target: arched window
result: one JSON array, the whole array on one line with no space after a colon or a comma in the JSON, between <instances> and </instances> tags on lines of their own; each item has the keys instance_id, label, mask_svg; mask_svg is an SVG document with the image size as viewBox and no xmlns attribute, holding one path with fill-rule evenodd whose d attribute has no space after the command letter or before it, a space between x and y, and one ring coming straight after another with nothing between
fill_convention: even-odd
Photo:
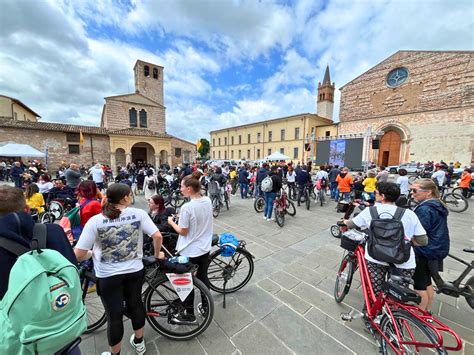
<instances>
[{"instance_id":1,"label":"arched window","mask_svg":"<svg viewBox=\"0 0 474 355\"><path fill-rule=\"evenodd\" d=\"M154 79L158 79L158 68L153 68L153 77Z\"/></svg>"},{"instance_id":2,"label":"arched window","mask_svg":"<svg viewBox=\"0 0 474 355\"><path fill-rule=\"evenodd\" d=\"M142 128L147 128L147 112L143 109L139 111L140 127Z\"/></svg>"},{"instance_id":3,"label":"arched window","mask_svg":"<svg viewBox=\"0 0 474 355\"><path fill-rule=\"evenodd\" d=\"M144 75L145 77L149 77L150 75L150 69L148 65L145 65L144 68Z\"/></svg>"},{"instance_id":4,"label":"arched window","mask_svg":"<svg viewBox=\"0 0 474 355\"><path fill-rule=\"evenodd\" d=\"M129 111L129 119L130 127L137 127L137 113L136 109L132 107Z\"/></svg>"}]
</instances>

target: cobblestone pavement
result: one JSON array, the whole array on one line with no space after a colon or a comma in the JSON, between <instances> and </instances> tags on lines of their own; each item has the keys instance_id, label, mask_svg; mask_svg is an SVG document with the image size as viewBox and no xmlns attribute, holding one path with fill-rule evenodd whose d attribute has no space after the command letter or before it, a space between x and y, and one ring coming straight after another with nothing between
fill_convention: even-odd
<instances>
[{"instance_id":1,"label":"cobblestone pavement","mask_svg":"<svg viewBox=\"0 0 474 355\"><path fill-rule=\"evenodd\" d=\"M337 304L333 298L333 293L336 271L343 254L339 241L330 235L328 228L342 216L335 211L335 203L331 201L323 207L312 204L310 212L300 206L295 217L286 216L285 226L281 228L274 222L264 221L262 215L254 212L252 199L244 200L234 197L229 211L223 211L214 221L214 233L230 232L247 241L247 248L255 257L255 272L251 281L245 288L227 297L227 308L223 309L221 295L213 293L216 305L214 319L209 328L197 338L186 342L172 341L158 335L147 324L145 334L149 354L337 354L361 353L366 354L377 354L377 349L371 336L365 331L360 319L344 323L340 318L341 312L347 312L354 308L358 310L362 309L362 297L357 275L349 293L342 304ZM437 317L458 332L465 342L463 354L474 354L474 313L464 300L437 294L433 310ZM462 249L474 245L473 232L474 210L472 206L469 210L461 214L451 213L449 219L451 238L451 253L469 260L473 258L471 254L462 253ZM99 354L107 349L106 331L104 327L91 335L83 337L81 349L86 354ZM459 263L446 259L444 277L448 280L455 279L462 269ZM132 350L127 341L131 333L130 321L125 321L124 345L121 354L133 354ZM145 201L140 197L135 206L145 208Z\"/></svg>"}]
</instances>

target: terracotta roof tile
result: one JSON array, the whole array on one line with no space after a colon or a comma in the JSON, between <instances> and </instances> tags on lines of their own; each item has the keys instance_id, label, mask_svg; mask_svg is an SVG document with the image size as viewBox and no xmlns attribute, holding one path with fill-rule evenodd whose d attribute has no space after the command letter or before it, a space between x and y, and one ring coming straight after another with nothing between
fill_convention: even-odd
<instances>
[{"instance_id":1,"label":"terracotta roof tile","mask_svg":"<svg viewBox=\"0 0 474 355\"><path fill-rule=\"evenodd\" d=\"M146 129L140 128L127 128L125 129L112 131L108 131L109 134L120 135L145 136L163 138L169 138L173 137L165 133L160 133Z\"/></svg>"},{"instance_id":2,"label":"terracotta roof tile","mask_svg":"<svg viewBox=\"0 0 474 355\"><path fill-rule=\"evenodd\" d=\"M20 128L41 130L58 131L69 133L78 133L82 130L83 134L88 134L107 135L108 133L107 129L101 127L93 126L89 126L66 124L57 123L49 122L41 122L21 121L9 119L0 119L0 127Z\"/></svg>"}]
</instances>

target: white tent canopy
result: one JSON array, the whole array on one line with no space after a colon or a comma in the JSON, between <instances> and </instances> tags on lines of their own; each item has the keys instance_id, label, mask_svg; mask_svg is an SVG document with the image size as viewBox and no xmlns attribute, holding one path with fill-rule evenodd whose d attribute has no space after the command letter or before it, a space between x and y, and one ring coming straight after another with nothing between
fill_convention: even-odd
<instances>
[{"instance_id":1,"label":"white tent canopy","mask_svg":"<svg viewBox=\"0 0 474 355\"><path fill-rule=\"evenodd\" d=\"M42 152L26 144L11 143L7 143L0 146L0 156L7 157L27 157L40 158L45 157L45 153Z\"/></svg>"},{"instance_id":2,"label":"white tent canopy","mask_svg":"<svg viewBox=\"0 0 474 355\"><path fill-rule=\"evenodd\" d=\"M264 158L264 160L271 161L281 161L290 160L291 158L279 152L275 152L270 155Z\"/></svg>"}]
</instances>

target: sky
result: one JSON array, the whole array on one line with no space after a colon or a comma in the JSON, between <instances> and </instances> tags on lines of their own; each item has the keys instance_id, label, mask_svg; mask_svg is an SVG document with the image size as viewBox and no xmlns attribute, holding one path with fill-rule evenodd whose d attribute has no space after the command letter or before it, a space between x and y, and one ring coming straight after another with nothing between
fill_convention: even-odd
<instances>
[{"instance_id":1,"label":"sky","mask_svg":"<svg viewBox=\"0 0 474 355\"><path fill-rule=\"evenodd\" d=\"M323 79L325 67L329 64L332 81L336 83L335 121L339 114L340 87L399 50L474 50L474 0L294 0L0 0L0 93L20 100L41 116L43 121L99 126L104 97L134 92L133 65L139 59L164 66L164 90L168 133L194 142L199 138L207 138L211 130L307 112L316 113L317 83Z\"/></svg>"}]
</instances>

